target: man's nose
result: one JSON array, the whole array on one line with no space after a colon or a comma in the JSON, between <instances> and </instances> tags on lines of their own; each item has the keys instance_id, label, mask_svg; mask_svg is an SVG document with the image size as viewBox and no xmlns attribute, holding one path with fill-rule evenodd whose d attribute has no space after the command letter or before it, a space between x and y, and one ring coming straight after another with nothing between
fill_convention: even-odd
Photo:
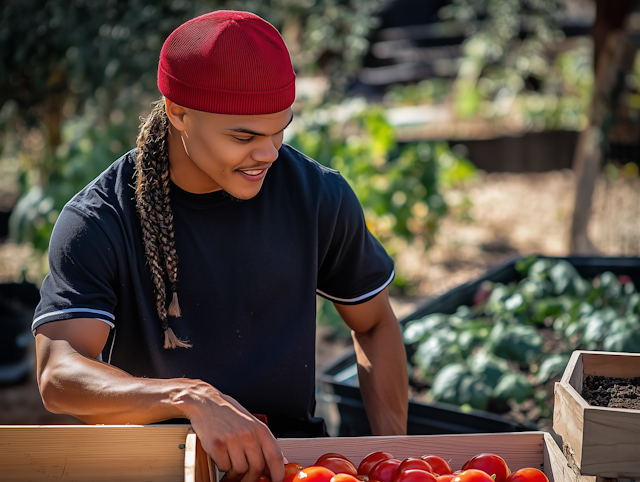
<instances>
[{"instance_id":1,"label":"man's nose","mask_svg":"<svg viewBox=\"0 0 640 482\"><path fill-rule=\"evenodd\" d=\"M277 159L279 154L278 150L271 139L265 139L263 143L252 151L252 157L255 161L260 162L273 162Z\"/></svg>"}]
</instances>

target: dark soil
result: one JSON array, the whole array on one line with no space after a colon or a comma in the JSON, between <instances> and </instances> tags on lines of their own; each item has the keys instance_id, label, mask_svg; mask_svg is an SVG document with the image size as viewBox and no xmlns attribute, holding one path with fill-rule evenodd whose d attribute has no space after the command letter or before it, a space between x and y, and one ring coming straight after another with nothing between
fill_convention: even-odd
<instances>
[{"instance_id":1,"label":"dark soil","mask_svg":"<svg viewBox=\"0 0 640 482\"><path fill-rule=\"evenodd\" d=\"M606 377L600 376L588 376L584 383L582 396L590 405L603 407L633 409L640 410L640 377L631 379Z\"/></svg>"}]
</instances>

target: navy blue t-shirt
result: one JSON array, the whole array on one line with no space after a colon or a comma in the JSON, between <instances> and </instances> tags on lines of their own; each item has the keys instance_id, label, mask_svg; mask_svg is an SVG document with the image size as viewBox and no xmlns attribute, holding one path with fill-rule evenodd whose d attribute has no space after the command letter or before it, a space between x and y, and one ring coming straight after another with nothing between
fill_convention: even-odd
<instances>
[{"instance_id":1,"label":"navy blue t-shirt","mask_svg":"<svg viewBox=\"0 0 640 482\"><path fill-rule=\"evenodd\" d=\"M185 377L204 380L234 398L252 413L266 414L274 435L318 435L322 421L312 418L315 404L315 337L316 293L339 304L356 304L369 300L386 287L393 278L393 262L366 227L362 209L352 190L338 172L325 167L284 144L265 178L260 192L253 199L240 201L221 191L196 195L171 184L171 205L174 215L175 239L178 260L178 292L182 317L169 319L176 336L193 344L193 348L168 350L163 348L164 337L156 310L153 286L144 251L140 221L136 210L134 186L135 149L126 154L72 199L63 210L54 228L49 250L50 273L41 287L41 299L34 316L33 329L45 323L74 318L94 318L106 322L112 328L101 359L138 377L170 378Z\"/></svg>"}]
</instances>

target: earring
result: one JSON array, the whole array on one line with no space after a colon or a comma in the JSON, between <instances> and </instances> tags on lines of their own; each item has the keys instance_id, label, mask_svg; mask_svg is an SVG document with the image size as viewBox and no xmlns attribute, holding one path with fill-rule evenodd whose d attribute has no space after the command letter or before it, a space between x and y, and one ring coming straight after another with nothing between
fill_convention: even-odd
<instances>
[{"instance_id":1,"label":"earring","mask_svg":"<svg viewBox=\"0 0 640 482\"><path fill-rule=\"evenodd\" d=\"M180 134L184 149L188 157L190 158L186 145L186 144L183 137L182 136L182 131L181 134ZM189 137L186 131L185 130L184 133L187 137L187 140Z\"/></svg>"}]
</instances>

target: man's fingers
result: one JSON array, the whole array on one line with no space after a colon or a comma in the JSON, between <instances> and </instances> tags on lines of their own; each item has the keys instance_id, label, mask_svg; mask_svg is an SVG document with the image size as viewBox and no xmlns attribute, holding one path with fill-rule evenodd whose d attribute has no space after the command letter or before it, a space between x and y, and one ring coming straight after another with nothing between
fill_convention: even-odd
<instances>
[{"instance_id":1,"label":"man's fingers","mask_svg":"<svg viewBox=\"0 0 640 482\"><path fill-rule=\"evenodd\" d=\"M247 458L242 447L238 444L236 440L229 439L228 444L228 451L231 462L231 469L228 474L230 478L242 476L249 470L249 466L247 460Z\"/></svg>"},{"instance_id":2,"label":"man's fingers","mask_svg":"<svg viewBox=\"0 0 640 482\"><path fill-rule=\"evenodd\" d=\"M260 431L259 442L264 459L269 468L272 482L282 482L284 478L284 457L277 443L270 432L267 429L263 431Z\"/></svg>"},{"instance_id":3,"label":"man's fingers","mask_svg":"<svg viewBox=\"0 0 640 482\"><path fill-rule=\"evenodd\" d=\"M209 455L218 468L222 472L229 472L232 468L232 464L230 459L225 445L218 441L217 440L209 450L204 449Z\"/></svg>"},{"instance_id":4,"label":"man's fingers","mask_svg":"<svg viewBox=\"0 0 640 482\"><path fill-rule=\"evenodd\" d=\"M253 436L245 448L245 454L250 467L241 482L256 482L262 474L265 467L265 461L261 450L257 440Z\"/></svg>"}]
</instances>

